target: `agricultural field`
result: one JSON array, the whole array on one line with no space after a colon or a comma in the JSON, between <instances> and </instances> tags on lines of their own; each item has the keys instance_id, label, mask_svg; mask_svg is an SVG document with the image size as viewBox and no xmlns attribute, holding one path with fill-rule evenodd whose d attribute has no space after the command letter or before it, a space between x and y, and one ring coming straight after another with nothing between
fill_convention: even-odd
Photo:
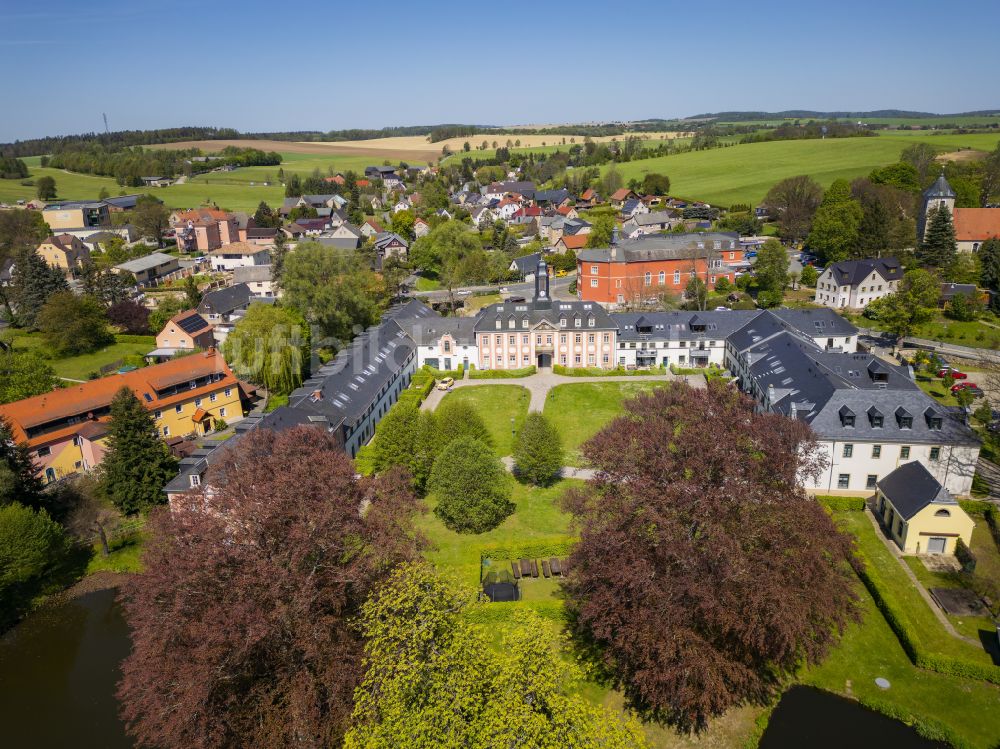
<instances>
[{"instance_id":1,"label":"agricultural field","mask_svg":"<svg viewBox=\"0 0 1000 749\"><path fill-rule=\"evenodd\" d=\"M941 152L952 152L964 148L990 152L1000 141L1000 133L960 135L952 133L907 132L882 134L876 137L817 140L779 141L739 145L703 151L680 153L654 159L640 160L618 165L618 170L625 180L638 179L651 172L666 173L671 179L673 194L724 206L736 203L758 203L775 183L790 176L808 174L826 187L838 178L851 179L866 175L874 168L895 162L904 148L915 142L928 142Z\"/></svg>"}]
</instances>

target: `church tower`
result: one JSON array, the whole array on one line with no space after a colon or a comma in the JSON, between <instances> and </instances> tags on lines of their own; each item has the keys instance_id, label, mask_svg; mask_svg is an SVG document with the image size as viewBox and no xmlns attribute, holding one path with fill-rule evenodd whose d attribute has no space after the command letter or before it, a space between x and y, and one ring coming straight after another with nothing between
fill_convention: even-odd
<instances>
[{"instance_id":1,"label":"church tower","mask_svg":"<svg viewBox=\"0 0 1000 749\"><path fill-rule=\"evenodd\" d=\"M548 268L543 258L540 257L536 268L535 279L535 284L534 305L536 309L547 309L551 307L551 301L550 297Z\"/></svg>"},{"instance_id":2,"label":"church tower","mask_svg":"<svg viewBox=\"0 0 1000 749\"><path fill-rule=\"evenodd\" d=\"M929 224L928 216L933 211L945 206L953 216L955 206L956 194L948 182L942 169L940 176L922 195L922 203L917 231L918 240L922 241L925 236Z\"/></svg>"}]
</instances>

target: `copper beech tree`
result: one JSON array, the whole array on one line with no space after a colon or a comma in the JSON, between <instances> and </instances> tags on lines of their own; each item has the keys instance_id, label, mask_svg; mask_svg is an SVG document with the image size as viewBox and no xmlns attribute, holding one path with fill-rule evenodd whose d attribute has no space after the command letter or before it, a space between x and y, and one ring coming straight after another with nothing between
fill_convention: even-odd
<instances>
[{"instance_id":1,"label":"copper beech tree","mask_svg":"<svg viewBox=\"0 0 1000 749\"><path fill-rule=\"evenodd\" d=\"M580 527L581 540L571 555L567 591L577 632L601 655L604 665L635 707L682 730L701 730L710 718L737 704L765 702L802 663L818 661L856 612L850 541L838 531L826 512L802 490L796 476L813 473L823 465L807 425L780 415L755 413L751 401L734 389L717 383L702 391L681 385L656 390L625 403L625 412L583 446L583 453L598 473L586 488L569 493L565 501Z\"/></svg>"},{"instance_id":2,"label":"copper beech tree","mask_svg":"<svg viewBox=\"0 0 1000 749\"><path fill-rule=\"evenodd\" d=\"M133 636L133 651L125 661L119 693L128 730L143 745L166 747L327 747L339 745L351 716L353 691L360 682L363 642L354 621L375 584L397 563L414 558L417 550L410 521L418 507L404 474L394 469L375 479L355 477L353 465L330 436L314 428L302 427L278 433L262 430L247 434L208 475L211 495L192 492L171 511L162 509L153 514L143 573L130 580L124 588L125 611Z\"/></svg>"}]
</instances>

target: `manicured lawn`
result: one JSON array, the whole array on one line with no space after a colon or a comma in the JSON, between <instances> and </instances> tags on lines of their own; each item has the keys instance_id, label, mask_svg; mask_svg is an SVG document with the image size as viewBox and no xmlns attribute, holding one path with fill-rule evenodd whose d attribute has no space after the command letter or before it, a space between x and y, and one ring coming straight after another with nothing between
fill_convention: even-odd
<instances>
[{"instance_id":1,"label":"manicured lawn","mask_svg":"<svg viewBox=\"0 0 1000 749\"><path fill-rule=\"evenodd\" d=\"M512 500L516 506L516 511L494 530L481 534L458 534L446 528L433 512L434 500L433 495L427 499L429 511L418 519L418 527L430 541L431 547L426 553L427 558L442 571L457 575L461 584L474 588L478 586L480 550L486 545L521 541L566 533L569 527L570 516L557 507L557 499L570 487L582 485L579 481L566 479L546 488L528 487L510 479L513 487Z\"/></svg>"},{"instance_id":2,"label":"manicured lawn","mask_svg":"<svg viewBox=\"0 0 1000 749\"><path fill-rule=\"evenodd\" d=\"M978 321L963 322L949 319L938 313L933 320L915 327L912 337L928 339L969 347L997 349L1000 347L1000 321L994 315L988 314ZM860 315L845 315L855 326L884 331L884 327L879 321L871 320Z\"/></svg>"},{"instance_id":3,"label":"manicured lawn","mask_svg":"<svg viewBox=\"0 0 1000 749\"><path fill-rule=\"evenodd\" d=\"M992 749L1000 736L1000 688L981 681L945 675L917 668L911 663L866 590L859 584L858 588L862 601L862 623L849 626L839 643L822 663L805 671L801 678L804 683L862 701L872 700L901 709L917 717L931 720L946 725L978 749ZM876 677L887 678L892 686L889 690L882 690L873 683ZM843 513L857 516L862 513Z\"/></svg>"},{"instance_id":4,"label":"manicured lawn","mask_svg":"<svg viewBox=\"0 0 1000 749\"><path fill-rule=\"evenodd\" d=\"M560 384L549 391L543 412L557 428L562 438L567 455L567 464L580 466L582 458L579 453L579 447L622 411L621 406L623 401L637 394L665 384L661 382L643 382L640 377L638 382L581 383Z\"/></svg>"},{"instance_id":5,"label":"manicured lawn","mask_svg":"<svg viewBox=\"0 0 1000 749\"><path fill-rule=\"evenodd\" d=\"M870 575L878 581L886 596L908 621L911 628L925 648L932 652L954 656L989 665L993 660L982 648L973 646L950 635L943 627L895 558L883 544L865 513L859 512L836 513L835 518L841 527L854 535L859 552L868 562Z\"/></svg>"},{"instance_id":6,"label":"manicured lawn","mask_svg":"<svg viewBox=\"0 0 1000 749\"><path fill-rule=\"evenodd\" d=\"M467 297L464 302L464 306L461 310L465 316L473 316L483 307L498 303L502 300L500 294L485 294Z\"/></svg>"},{"instance_id":7,"label":"manicured lawn","mask_svg":"<svg viewBox=\"0 0 1000 749\"><path fill-rule=\"evenodd\" d=\"M530 398L529 392L519 385L485 385L458 388L447 394L445 400L462 400L471 404L481 415L492 437L496 454L501 457L511 455L513 451L512 429L518 432L526 419ZM514 421L512 426L511 420L512 416Z\"/></svg>"},{"instance_id":8,"label":"manicured lawn","mask_svg":"<svg viewBox=\"0 0 1000 749\"><path fill-rule=\"evenodd\" d=\"M440 282L435 278L430 278L423 276L416 276L415 289L418 291L434 291L442 288Z\"/></svg>"},{"instance_id":9,"label":"manicured lawn","mask_svg":"<svg viewBox=\"0 0 1000 749\"><path fill-rule=\"evenodd\" d=\"M57 358L52 355L40 334L12 331L15 350L31 350L48 360L59 377L75 380L88 380L91 373L100 371L101 367L123 359L127 356L143 356L155 347L155 336L146 336L142 342L116 343L92 353L77 356Z\"/></svg>"},{"instance_id":10,"label":"manicured lawn","mask_svg":"<svg viewBox=\"0 0 1000 749\"><path fill-rule=\"evenodd\" d=\"M672 194L725 206L738 202L757 204L774 184L782 179L807 173L827 188L837 178L851 179L869 174L873 168L896 162L905 146L918 142L928 142L940 151L949 151L964 147L987 151L992 150L1000 138L1000 134L942 135L889 133L873 137L817 140L781 141L750 144L680 154L619 164L617 168L626 182L652 172L670 175Z\"/></svg>"}]
</instances>

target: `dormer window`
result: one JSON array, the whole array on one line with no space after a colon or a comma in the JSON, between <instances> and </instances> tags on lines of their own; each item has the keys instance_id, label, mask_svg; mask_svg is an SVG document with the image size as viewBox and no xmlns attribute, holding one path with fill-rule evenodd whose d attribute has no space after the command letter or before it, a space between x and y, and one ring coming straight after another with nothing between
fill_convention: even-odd
<instances>
[{"instance_id":1,"label":"dormer window","mask_svg":"<svg viewBox=\"0 0 1000 749\"><path fill-rule=\"evenodd\" d=\"M595 318L591 317L589 318L588 319L588 327L595 327Z\"/></svg>"},{"instance_id":2,"label":"dormer window","mask_svg":"<svg viewBox=\"0 0 1000 749\"><path fill-rule=\"evenodd\" d=\"M873 428L882 428L884 424L884 415L874 406L868 409L868 415L870 423Z\"/></svg>"},{"instance_id":3,"label":"dormer window","mask_svg":"<svg viewBox=\"0 0 1000 749\"><path fill-rule=\"evenodd\" d=\"M498 318L495 323L496 330L497 329L501 329L501 322Z\"/></svg>"},{"instance_id":4,"label":"dormer window","mask_svg":"<svg viewBox=\"0 0 1000 749\"><path fill-rule=\"evenodd\" d=\"M198 487L200 484L200 476L196 474L192 474L190 477L190 487Z\"/></svg>"},{"instance_id":5,"label":"dormer window","mask_svg":"<svg viewBox=\"0 0 1000 749\"><path fill-rule=\"evenodd\" d=\"M929 429L937 431L936 430L941 430L943 421L941 415L936 411L931 408L925 410L924 415Z\"/></svg>"},{"instance_id":6,"label":"dormer window","mask_svg":"<svg viewBox=\"0 0 1000 749\"><path fill-rule=\"evenodd\" d=\"M508 326L511 330L512 329L516 327L516 322L514 318L510 318L508 322Z\"/></svg>"},{"instance_id":7,"label":"dormer window","mask_svg":"<svg viewBox=\"0 0 1000 749\"><path fill-rule=\"evenodd\" d=\"M895 412L897 423L900 429L912 429L913 419L911 414L900 406Z\"/></svg>"},{"instance_id":8,"label":"dormer window","mask_svg":"<svg viewBox=\"0 0 1000 749\"><path fill-rule=\"evenodd\" d=\"M560 317L559 324L561 328L563 328L567 327L567 321L565 317Z\"/></svg>"},{"instance_id":9,"label":"dormer window","mask_svg":"<svg viewBox=\"0 0 1000 749\"><path fill-rule=\"evenodd\" d=\"M578 316L574 321L576 329L582 327L582 321Z\"/></svg>"},{"instance_id":10,"label":"dormer window","mask_svg":"<svg viewBox=\"0 0 1000 749\"><path fill-rule=\"evenodd\" d=\"M856 415L851 409L844 405L839 411L842 427L853 428L855 427Z\"/></svg>"}]
</instances>

